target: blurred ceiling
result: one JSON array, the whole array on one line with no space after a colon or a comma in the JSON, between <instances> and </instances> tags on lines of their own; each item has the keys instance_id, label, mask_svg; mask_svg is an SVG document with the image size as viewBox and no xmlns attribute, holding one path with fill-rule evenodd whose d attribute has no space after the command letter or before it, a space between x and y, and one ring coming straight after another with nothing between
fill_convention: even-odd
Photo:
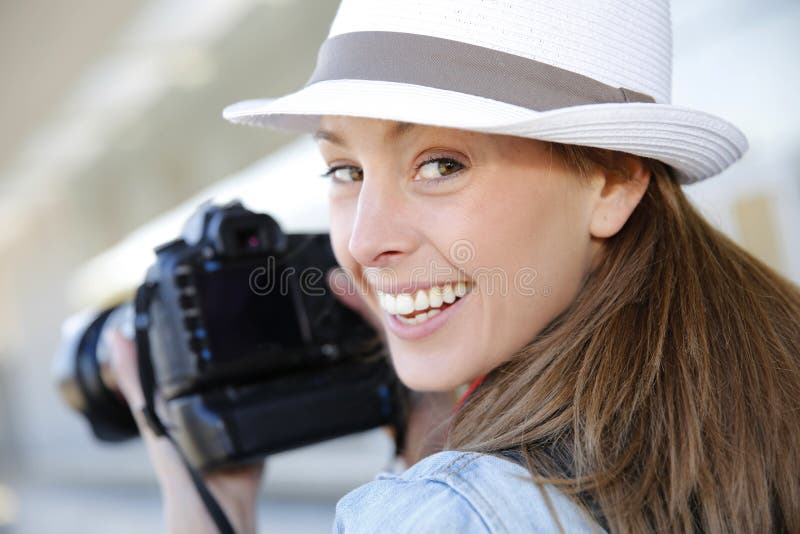
<instances>
[{"instance_id":1,"label":"blurred ceiling","mask_svg":"<svg viewBox=\"0 0 800 534\"><path fill-rule=\"evenodd\" d=\"M4 2L0 28L4 43L0 66L22 82L0 87L5 122L0 147L0 250L16 243L44 214L69 213L84 221L72 230L85 238L81 244L89 255L209 184L236 171L290 140L294 136L228 125L220 116L224 106L237 100L285 93L303 84L313 68L318 45L324 38L339 1L247 0L161 0L114 2L113 10L104 2L84 0L79 8L51 10L40 1L16 5ZM36 28L37 39L29 37Z\"/></svg>"},{"instance_id":2,"label":"blurred ceiling","mask_svg":"<svg viewBox=\"0 0 800 534\"><path fill-rule=\"evenodd\" d=\"M68 2L56 2L45 0L0 1L0 63L5 81L0 88L0 116L4 117L0 132L0 168L21 146L24 141L61 103L65 88L75 84L84 68L96 58L99 50L105 49L144 2L140 0L116 0L109 2L98 2L94 0L72 0Z\"/></svg>"}]
</instances>

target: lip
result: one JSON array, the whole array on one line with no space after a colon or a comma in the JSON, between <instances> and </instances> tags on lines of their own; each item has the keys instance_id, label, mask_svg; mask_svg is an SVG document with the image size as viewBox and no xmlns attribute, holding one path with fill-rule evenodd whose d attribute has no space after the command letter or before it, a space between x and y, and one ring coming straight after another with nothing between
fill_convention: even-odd
<instances>
[{"instance_id":1,"label":"lip","mask_svg":"<svg viewBox=\"0 0 800 534\"><path fill-rule=\"evenodd\" d=\"M430 335L439 329L456 313L463 307L463 302L471 297L472 291L469 292L432 318L427 320L421 324L410 325L402 322L394 316L383 310L382 311L390 330L398 337L408 340L419 339Z\"/></svg>"}]
</instances>

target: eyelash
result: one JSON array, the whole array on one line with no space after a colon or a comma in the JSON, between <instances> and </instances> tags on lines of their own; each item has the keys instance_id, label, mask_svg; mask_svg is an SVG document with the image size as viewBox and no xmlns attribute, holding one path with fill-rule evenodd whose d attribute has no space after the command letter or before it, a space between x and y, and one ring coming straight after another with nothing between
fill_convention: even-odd
<instances>
[{"instance_id":1,"label":"eyelash","mask_svg":"<svg viewBox=\"0 0 800 534\"><path fill-rule=\"evenodd\" d=\"M350 165L340 165L331 167L325 172L319 175L324 178L330 178L333 182L349 183L356 181L341 181L333 176L336 171L343 169L356 169L357 167Z\"/></svg>"},{"instance_id":2,"label":"eyelash","mask_svg":"<svg viewBox=\"0 0 800 534\"><path fill-rule=\"evenodd\" d=\"M466 169L466 165L454 158L450 157L431 157L420 163L416 168L416 172L419 173L422 167L433 162L453 162L461 168L448 175L435 179L423 180L427 183L434 183L438 184L458 175L462 171ZM341 165L337 166L331 167L320 176L324 178L330 178L336 182L341 182L333 176L335 172L341 169L357 169L358 167L350 165ZM340 183L354 183L354 181L344 181Z\"/></svg>"}]
</instances>

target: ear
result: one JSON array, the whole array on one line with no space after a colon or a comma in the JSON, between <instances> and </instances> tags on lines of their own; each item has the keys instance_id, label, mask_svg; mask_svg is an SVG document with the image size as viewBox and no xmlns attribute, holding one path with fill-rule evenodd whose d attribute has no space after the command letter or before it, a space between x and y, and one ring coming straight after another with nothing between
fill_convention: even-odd
<instances>
[{"instance_id":1,"label":"ear","mask_svg":"<svg viewBox=\"0 0 800 534\"><path fill-rule=\"evenodd\" d=\"M622 153L616 153L613 164L609 170L601 170L595 177L592 183L595 193L595 201L589 229L593 238L607 238L616 234L624 225L642 198L650 182L650 172L645 167L640 157Z\"/></svg>"}]
</instances>

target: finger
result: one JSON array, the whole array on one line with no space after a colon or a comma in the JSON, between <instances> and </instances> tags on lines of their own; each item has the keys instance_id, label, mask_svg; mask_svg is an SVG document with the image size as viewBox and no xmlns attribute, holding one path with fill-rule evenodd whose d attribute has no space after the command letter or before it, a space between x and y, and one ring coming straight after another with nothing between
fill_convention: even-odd
<instances>
[{"instance_id":1,"label":"finger","mask_svg":"<svg viewBox=\"0 0 800 534\"><path fill-rule=\"evenodd\" d=\"M363 318L378 332L382 334L382 326L380 318L374 313L365 300L358 288L351 274L338 266L329 270L327 274L327 280L332 292L343 304L357 313Z\"/></svg>"},{"instance_id":2,"label":"finger","mask_svg":"<svg viewBox=\"0 0 800 534\"><path fill-rule=\"evenodd\" d=\"M344 304L351 309L362 314L366 306L358 291L352 276L345 270L338 267L334 267L328 271L327 276L328 285L335 296Z\"/></svg>"},{"instance_id":3,"label":"finger","mask_svg":"<svg viewBox=\"0 0 800 534\"><path fill-rule=\"evenodd\" d=\"M205 532L210 524L210 517L205 516L203 504L193 487L193 482L173 444L167 438L156 436L144 418L142 408L146 405L139 377L136 345L117 330L111 330L107 339L111 349L111 366L119 388L126 400L142 437L156 475L163 490L168 516L176 515L172 510L178 510L181 524L188 527L183 513L187 510L200 510L201 521L187 528L186 532ZM211 491L238 527L247 515L240 511L254 508L255 498L263 470L263 462L231 471L216 473L205 477ZM254 528L242 528L237 531L254 531Z\"/></svg>"},{"instance_id":4,"label":"finger","mask_svg":"<svg viewBox=\"0 0 800 534\"><path fill-rule=\"evenodd\" d=\"M138 409L145 405L144 397L139 378L136 348L134 343L122 335L119 330L115 329L108 333L108 342L111 348L111 367L120 390L132 410Z\"/></svg>"}]
</instances>

